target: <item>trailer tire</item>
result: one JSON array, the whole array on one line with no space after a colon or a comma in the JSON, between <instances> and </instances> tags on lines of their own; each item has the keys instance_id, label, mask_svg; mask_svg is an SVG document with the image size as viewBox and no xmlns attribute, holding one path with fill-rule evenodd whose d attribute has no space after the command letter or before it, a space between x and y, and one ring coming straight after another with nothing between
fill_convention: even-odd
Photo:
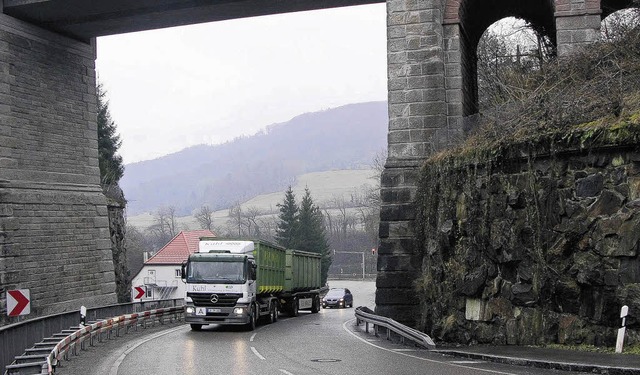
<instances>
[{"instance_id":1,"label":"trailer tire","mask_svg":"<svg viewBox=\"0 0 640 375\"><path fill-rule=\"evenodd\" d=\"M291 302L290 311L290 315L293 317L297 317L299 313L298 304L298 300L297 298L293 298Z\"/></svg>"},{"instance_id":2,"label":"trailer tire","mask_svg":"<svg viewBox=\"0 0 640 375\"><path fill-rule=\"evenodd\" d=\"M270 324L275 323L277 320L277 313L278 315L276 304L275 302L271 302L269 305L269 313L267 323Z\"/></svg>"},{"instance_id":3,"label":"trailer tire","mask_svg":"<svg viewBox=\"0 0 640 375\"><path fill-rule=\"evenodd\" d=\"M320 309L320 301L319 296L315 296L312 303L312 307L311 312L314 313L318 313Z\"/></svg>"},{"instance_id":4,"label":"trailer tire","mask_svg":"<svg viewBox=\"0 0 640 375\"><path fill-rule=\"evenodd\" d=\"M200 324L190 324L191 330L196 331L201 331L202 327L202 325Z\"/></svg>"}]
</instances>

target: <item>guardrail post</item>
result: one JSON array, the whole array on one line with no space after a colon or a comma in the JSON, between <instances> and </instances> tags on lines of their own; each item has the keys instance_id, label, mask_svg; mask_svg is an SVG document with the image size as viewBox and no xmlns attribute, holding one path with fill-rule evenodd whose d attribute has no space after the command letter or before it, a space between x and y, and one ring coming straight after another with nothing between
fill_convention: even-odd
<instances>
[{"instance_id":1,"label":"guardrail post","mask_svg":"<svg viewBox=\"0 0 640 375\"><path fill-rule=\"evenodd\" d=\"M81 306L80 311L80 324L81 326L85 326L86 325L86 321L87 309L85 306Z\"/></svg>"}]
</instances>

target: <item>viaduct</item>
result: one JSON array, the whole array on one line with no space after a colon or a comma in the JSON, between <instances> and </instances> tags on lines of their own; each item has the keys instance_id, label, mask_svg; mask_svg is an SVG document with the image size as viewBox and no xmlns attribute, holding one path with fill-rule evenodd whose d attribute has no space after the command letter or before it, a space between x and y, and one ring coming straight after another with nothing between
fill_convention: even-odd
<instances>
[{"instance_id":1,"label":"viaduct","mask_svg":"<svg viewBox=\"0 0 640 375\"><path fill-rule=\"evenodd\" d=\"M0 311L4 324L16 321L6 318L6 290L30 289L32 317L77 309L80 305L97 306L116 302L113 256L107 202L100 186L98 162L96 114L96 37L113 34L253 16L382 2L377 0L120 0L102 1L68 0L0 0ZM570 54L574 49L597 40L602 19L615 11L631 6L631 0L387 0L387 15L389 133L388 138L388 157L382 177L382 199L376 304L379 313L413 325L418 312L412 281L421 269L421 254L415 243L412 226L415 214L415 197L419 167L424 159L435 151L446 148L463 134L463 118L477 112L476 58L475 51L479 38L488 26L501 18L513 16L527 20L556 44L559 57Z\"/></svg>"}]
</instances>

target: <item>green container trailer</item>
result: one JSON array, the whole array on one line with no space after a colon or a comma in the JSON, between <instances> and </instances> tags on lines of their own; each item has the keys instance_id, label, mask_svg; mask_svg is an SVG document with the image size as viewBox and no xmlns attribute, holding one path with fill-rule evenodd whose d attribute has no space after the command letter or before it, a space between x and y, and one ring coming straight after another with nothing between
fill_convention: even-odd
<instances>
[{"instance_id":1,"label":"green container trailer","mask_svg":"<svg viewBox=\"0 0 640 375\"><path fill-rule=\"evenodd\" d=\"M297 316L299 310L309 309L313 313L320 311L320 272L321 256L316 253L289 249L261 240L233 240L204 237L200 239L198 252L191 255L182 268L182 277L186 285L185 308L185 321L191 324L192 329L199 330L205 324L242 324L253 330L261 317L271 323L277 320L279 312L286 312L292 316Z\"/></svg>"},{"instance_id":2,"label":"green container trailer","mask_svg":"<svg viewBox=\"0 0 640 375\"><path fill-rule=\"evenodd\" d=\"M285 289L294 292L318 289L322 287L321 282L320 268L321 264L321 259L320 254L291 249L286 251L286 270Z\"/></svg>"}]
</instances>

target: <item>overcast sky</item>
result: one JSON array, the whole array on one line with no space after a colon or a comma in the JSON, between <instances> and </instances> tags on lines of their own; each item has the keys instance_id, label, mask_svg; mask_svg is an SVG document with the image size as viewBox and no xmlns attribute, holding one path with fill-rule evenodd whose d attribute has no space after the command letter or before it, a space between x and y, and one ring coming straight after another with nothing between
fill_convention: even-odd
<instances>
[{"instance_id":1,"label":"overcast sky","mask_svg":"<svg viewBox=\"0 0 640 375\"><path fill-rule=\"evenodd\" d=\"M96 63L98 78L107 92L110 112L123 141L120 151L126 164L154 158L178 151L192 145L223 143L241 135L251 135L271 124L287 121L300 114L332 108L347 104L387 99L386 44L386 9L383 3L379 4L241 19L98 38L98 57Z\"/></svg>"}]
</instances>

